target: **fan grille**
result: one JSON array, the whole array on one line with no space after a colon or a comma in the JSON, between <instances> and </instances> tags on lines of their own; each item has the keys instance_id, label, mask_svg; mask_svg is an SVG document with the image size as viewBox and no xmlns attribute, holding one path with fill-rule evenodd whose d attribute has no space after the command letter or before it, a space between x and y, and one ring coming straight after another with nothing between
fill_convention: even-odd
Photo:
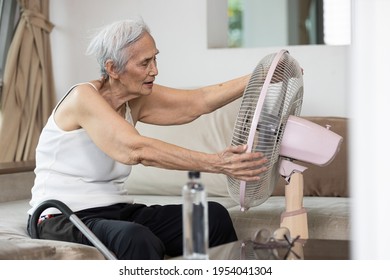
<instances>
[{"instance_id":1,"label":"fan grille","mask_svg":"<svg viewBox=\"0 0 390 280\"><path fill-rule=\"evenodd\" d=\"M232 139L232 145L237 146L247 143L251 151L261 151L269 161L266 163L267 171L261 175L261 180L253 182L244 182L228 177L228 190L231 197L245 209L259 205L268 199L272 193L279 177L279 153L281 141L286 123L289 115L299 115L301 110L303 95L303 85L302 72L301 68L297 62L288 52L283 50L278 54L271 54L263 58L258 64L254 70L245 90L239 112L234 127ZM255 128L253 140L253 144L249 145L250 139L250 132ZM245 192L244 199L240 198L240 188L245 188ZM256 110L261 110L257 120L255 110L258 106L262 106ZM272 63L277 63L273 72ZM270 79L268 84L266 79ZM259 103L259 99L264 101Z\"/></svg>"}]
</instances>

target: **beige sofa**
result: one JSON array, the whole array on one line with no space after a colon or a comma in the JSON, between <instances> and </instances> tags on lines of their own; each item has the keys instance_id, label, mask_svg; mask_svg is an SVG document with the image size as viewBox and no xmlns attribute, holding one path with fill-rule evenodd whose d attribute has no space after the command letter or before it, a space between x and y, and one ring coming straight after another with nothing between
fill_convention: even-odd
<instances>
[{"instance_id":1,"label":"beige sofa","mask_svg":"<svg viewBox=\"0 0 390 280\"><path fill-rule=\"evenodd\" d=\"M92 247L64 242L43 240L33 240L27 235L26 228L28 202L31 194L30 190L34 180L33 163L20 163L0 164L0 259L104 259L103 255L96 249ZM344 139L341 150L333 162L325 167L306 165L308 169L304 172L304 206L307 210L309 230L309 239L331 239L350 240L350 200L348 192L347 119L339 117L305 117L310 120L325 126L330 124L332 130L341 135ZM136 126L141 133L189 148L209 152L220 151L229 145L233 126L238 109L239 101L237 101L213 113L202 117L190 124L177 127L158 127L141 124ZM208 191L208 198L221 203L230 211L239 239L249 239L256 230L263 228L274 230L279 227L281 213L284 211L284 182L281 178L275 189L274 194L264 203L245 212L240 211L240 207L228 195L226 177L222 175L208 174L202 174L202 180ZM187 180L187 173L182 171L172 171L134 165L132 173L126 183L126 187L137 203L154 204L181 203L181 189Z\"/></svg>"}]
</instances>

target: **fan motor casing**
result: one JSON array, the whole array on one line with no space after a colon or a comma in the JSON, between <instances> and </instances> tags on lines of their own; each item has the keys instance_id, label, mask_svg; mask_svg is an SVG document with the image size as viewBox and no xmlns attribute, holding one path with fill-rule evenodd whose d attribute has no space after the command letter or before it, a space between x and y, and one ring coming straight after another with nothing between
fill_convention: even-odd
<instances>
[{"instance_id":1,"label":"fan motor casing","mask_svg":"<svg viewBox=\"0 0 390 280\"><path fill-rule=\"evenodd\" d=\"M339 150L342 143L343 138L329 129L299 117L291 115L287 121L280 149L280 156L309 163L320 166L325 166L332 162Z\"/></svg>"}]
</instances>

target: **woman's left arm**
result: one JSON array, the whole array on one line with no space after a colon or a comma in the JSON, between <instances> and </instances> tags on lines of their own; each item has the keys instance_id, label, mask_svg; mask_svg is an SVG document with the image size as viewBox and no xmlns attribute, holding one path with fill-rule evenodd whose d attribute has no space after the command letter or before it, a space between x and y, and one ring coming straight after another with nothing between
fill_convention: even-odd
<instances>
[{"instance_id":1,"label":"woman's left arm","mask_svg":"<svg viewBox=\"0 0 390 280\"><path fill-rule=\"evenodd\" d=\"M167 125L182 124L190 122L202 115L209 113L241 97L249 80L250 76L248 75L222 83L188 90L175 89L158 85L154 85L152 93L148 96L144 97L140 100L138 120L142 122L161 125Z\"/></svg>"}]
</instances>

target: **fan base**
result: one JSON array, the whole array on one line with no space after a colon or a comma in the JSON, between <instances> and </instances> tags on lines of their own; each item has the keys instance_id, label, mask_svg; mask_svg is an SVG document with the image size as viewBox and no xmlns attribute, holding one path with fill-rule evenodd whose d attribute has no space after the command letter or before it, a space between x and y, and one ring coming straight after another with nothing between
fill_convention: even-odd
<instances>
[{"instance_id":1,"label":"fan base","mask_svg":"<svg viewBox=\"0 0 390 280\"><path fill-rule=\"evenodd\" d=\"M307 213L305 208L296 211L290 212L286 212L282 213L281 218L281 222L280 226L288 228L290 232L291 238L295 238L299 236L299 239L308 239L308 230L307 217Z\"/></svg>"},{"instance_id":2,"label":"fan base","mask_svg":"<svg viewBox=\"0 0 390 280\"><path fill-rule=\"evenodd\" d=\"M281 227L285 227L289 229L292 238L299 237L299 239L308 239L308 231L307 212L303 205L303 176L301 172L296 172L291 175L289 184L287 184L285 188L286 206L286 210L281 216Z\"/></svg>"}]
</instances>

